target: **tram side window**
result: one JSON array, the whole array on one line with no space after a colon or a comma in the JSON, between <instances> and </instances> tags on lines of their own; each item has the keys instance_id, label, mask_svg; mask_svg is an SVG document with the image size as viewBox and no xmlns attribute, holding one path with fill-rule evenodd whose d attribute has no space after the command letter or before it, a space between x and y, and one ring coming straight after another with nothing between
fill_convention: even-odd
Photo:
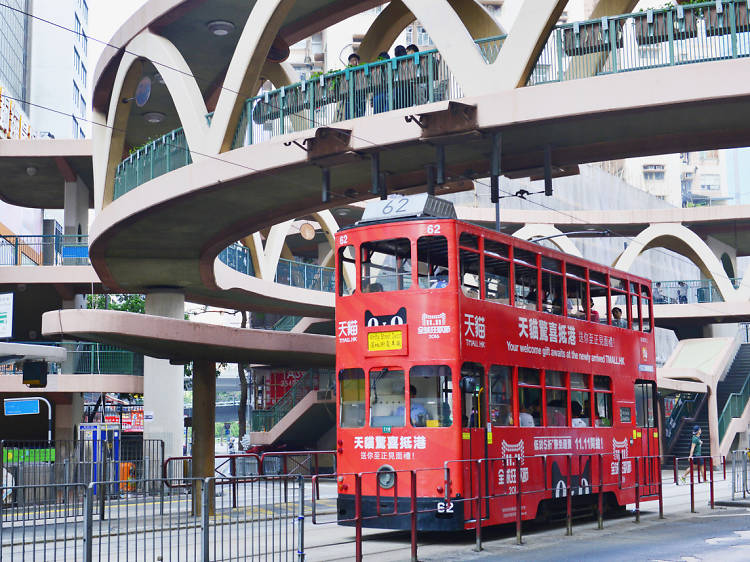
<instances>
[{"instance_id":1,"label":"tram side window","mask_svg":"<svg viewBox=\"0 0 750 562\"><path fill-rule=\"evenodd\" d=\"M590 321L600 323L606 324L608 315L606 280L605 275L598 272L590 271L590 285L589 283L590 298L593 304L590 314Z\"/></svg>"},{"instance_id":2,"label":"tram side window","mask_svg":"<svg viewBox=\"0 0 750 562\"><path fill-rule=\"evenodd\" d=\"M571 415L572 419L571 423L572 427L587 427L591 425L590 379L588 374L580 373L570 373L571 401Z\"/></svg>"},{"instance_id":3,"label":"tram side window","mask_svg":"<svg viewBox=\"0 0 750 562\"><path fill-rule=\"evenodd\" d=\"M612 401L611 380L608 376L594 375L595 406L594 414L595 416L595 425L598 427L608 427L612 426Z\"/></svg>"},{"instance_id":4,"label":"tram side window","mask_svg":"<svg viewBox=\"0 0 750 562\"><path fill-rule=\"evenodd\" d=\"M480 254L466 250L460 249L460 256L461 280L461 286L463 294L468 297L478 299L480 298Z\"/></svg>"},{"instance_id":5,"label":"tram side window","mask_svg":"<svg viewBox=\"0 0 750 562\"><path fill-rule=\"evenodd\" d=\"M434 289L447 287L449 280L448 257L448 244L446 236L423 236L418 239L417 244L417 266L418 284L420 288L427 289Z\"/></svg>"},{"instance_id":6,"label":"tram side window","mask_svg":"<svg viewBox=\"0 0 750 562\"><path fill-rule=\"evenodd\" d=\"M513 394L512 371L511 367L506 366L492 365L489 372L490 400L489 408L490 416L490 420L493 426L508 426L513 425Z\"/></svg>"},{"instance_id":7,"label":"tram side window","mask_svg":"<svg viewBox=\"0 0 750 562\"><path fill-rule=\"evenodd\" d=\"M651 299L650 290L647 286L641 285L641 300L642 330L645 332L651 332L652 330L650 312L650 303Z\"/></svg>"},{"instance_id":8,"label":"tram side window","mask_svg":"<svg viewBox=\"0 0 750 562\"><path fill-rule=\"evenodd\" d=\"M641 331L640 323L641 317L640 305L640 301L638 291L638 285L635 283L630 283L630 297L631 307L632 329L636 331Z\"/></svg>"},{"instance_id":9,"label":"tram side window","mask_svg":"<svg viewBox=\"0 0 750 562\"><path fill-rule=\"evenodd\" d=\"M381 369L372 369L369 374L370 380L370 427L382 427L386 426L397 427L405 427L405 404L404 371L399 369L390 369L386 367Z\"/></svg>"},{"instance_id":10,"label":"tram side window","mask_svg":"<svg viewBox=\"0 0 750 562\"><path fill-rule=\"evenodd\" d=\"M628 324L627 318L630 313L630 308L627 304L627 296L626 291L627 287L624 281L612 277L610 278L611 296L611 325L616 327L627 328Z\"/></svg>"},{"instance_id":11,"label":"tram side window","mask_svg":"<svg viewBox=\"0 0 750 562\"><path fill-rule=\"evenodd\" d=\"M587 300L587 285L585 268L572 264L566 264L566 287L567 299L566 303L568 316L581 319L587 319L587 313L590 308L590 304Z\"/></svg>"},{"instance_id":12,"label":"tram side window","mask_svg":"<svg viewBox=\"0 0 750 562\"><path fill-rule=\"evenodd\" d=\"M361 287L363 293L404 290L411 288L411 251L409 239L405 238L391 239L367 242L361 245Z\"/></svg>"},{"instance_id":13,"label":"tram side window","mask_svg":"<svg viewBox=\"0 0 750 562\"><path fill-rule=\"evenodd\" d=\"M509 303L508 291L509 281L509 262L504 260L491 257L485 254L485 298L488 300L505 304Z\"/></svg>"},{"instance_id":14,"label":"tram side window","mask_svg":"<svg viewBox=\"0 0 750 562\"><path fill-rule=\"evenodd\" d=\"M514 253L515 300L515 305L519 307L533 310L537 310L538 284L536 261L536 254L531 252L515 248ZM543 302L546 295L542 294L542 300Z\"/></svg>"},{"instance_id":15,"label":"tram side window","mask_svg":"<svg viewBox=\"0 0 750 562\"><path fill-rule=\"evenodd\" d=\"M339 371L340 415L340 427L363 427L365 424L365 375L363 370L358 368L351 369L343 369Z\"/></svg>"},{"instance_id":16,"label":"tram side window","mask_svg":"<svg viewBox=\"0 0 750 562\"><path fill-rule=\"evenodd\" d=\"M519 425L523 427L541 426L542 424L540 405L542 393L541 395L540 375L539 370L535 369L518 367L518 376L519 416Z\"/></svg>"},{"instance_id":17,"label":"tram side window","mask_svg":"<svg viewBox=\"0 0 750 562\"><path fill-rule=\"evenodd\" d=\"M567 426L567 386L564 372L547 370L545 373L545 380L547 416L547 426Z\"/></svg>"},{"instance_id":18,"label":"tram side window","mask_svg":"<svg viewBox=\"0 0 750 562\"><path fill-rule=\"evenodd\" d=\"M350 245L339 248L338 263L339 267L338 274L339 296L348 296L353 294L356 276L356 272L354 246Z\"/></svg>"},{"instance_id":19,"label":"tram side window","mask_svg":"<svg viewBox=\"0 0 750 562\"><path fill-rule=\"evenodd\" d=\"M543 299L543 310L559 315L563 315L563 307L566 300L563 295L563 279L561 273L561 262L558 260L542 257L542 286L544 298Z\"/></svg>"},{"instance_id":20,"label":"tram side window","mask_svg":"<svg viewBox=\"0 0 750 562\"><path fill-rule=\"evenodd\" d=\"M420 365L411 368L409 374L410 396L410 422L413 427L448 427L452 425L452 379L450 366L444 365Z\"/></svg>"},{"instance_id":21,"label":"tram side window","mask_svg":"<svg viewBox=\"0 0 750 562\"><path fill-rule=\"evenodd\" d=\"M467 428L478 428L483 427L486 416L486 404L484 388L484 370L481 364L471 362L467 362L462 365L460 382L462 414L462 427Z\"/></svg>"}]
</instances>

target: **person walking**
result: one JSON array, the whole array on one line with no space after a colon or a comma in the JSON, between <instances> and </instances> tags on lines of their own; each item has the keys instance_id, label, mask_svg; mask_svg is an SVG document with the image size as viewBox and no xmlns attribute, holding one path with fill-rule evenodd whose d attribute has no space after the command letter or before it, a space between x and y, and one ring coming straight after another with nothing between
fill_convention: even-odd
<instances>
[{"instance_id":1,"label":"person walking","mask_svg":"<svg viewBox=\"0 0 750 562\"><path fill-rule=\"evenodd\" d=\"M689 458L694 459L692 466L688 466L681 477L681 482L684 484L687 480L687 476L693 467L697 467L699 471L703 463L703 459L701 458L702 442L701 438L702 429L697 424L693 428L693 432L690 451Z\"/></svg>"}]
</instances>

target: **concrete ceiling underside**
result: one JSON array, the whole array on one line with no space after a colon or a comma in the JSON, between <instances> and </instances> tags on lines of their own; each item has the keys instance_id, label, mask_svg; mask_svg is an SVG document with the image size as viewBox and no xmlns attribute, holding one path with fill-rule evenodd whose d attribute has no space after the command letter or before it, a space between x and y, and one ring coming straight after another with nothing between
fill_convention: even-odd
<instances>
[{"instance_id":1,"label":"concrete ceiling underside","mask_svg":"<svg viewBox=\"0 0 750 562\"><path fill-rule=\"evenodd\" d=\"M94 207L92 149L90 140L46 140L3 140L0 145L0 199L10 204L28 208L62 209L64 205L64 183L79 176L90 189L89 208Z\"/></svg>"}]
</instances>

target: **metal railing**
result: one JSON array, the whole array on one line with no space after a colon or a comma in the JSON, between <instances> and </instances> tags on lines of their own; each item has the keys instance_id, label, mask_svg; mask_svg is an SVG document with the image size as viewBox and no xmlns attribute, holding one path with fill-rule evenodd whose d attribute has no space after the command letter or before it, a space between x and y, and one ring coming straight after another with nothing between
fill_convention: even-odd
<instances>
[{"instance_id":1,"label":"metal railing","mask_svg":"<svg viewBox=\"0 0 750 562\"><path fill-rule=\"evenodd\" d=\"M313 391L320 391L320 380L321 370L312 370L306 372L271 408L265 410L253 409L251 431L269 431L303 398L309 393Z\"/></svg>"},{"instance_id":2,"label":"metal railing","mask_svg":"<svg viewBox=\"0 0 750 562\"><path fill-rule=\"evenodd\" d=\"M683 304L694 303L723 302L723 298L716 286L716 284L713 280L705 279L699 280L679 280L657 281L653 282L653 300L655 305L664 304ZM729 280L733 288L737 289L742 282L742 278L730 278Z\"/></svg>"},{"instance_id":3,"label":"metal railing","mask_svg":"<svg viewBox=\"0 0 750 562\"><path fill-rule=\"evenodd\" d=\"M33 342L16 342L37 345L46 345L64 347L67 351L67 359L62 363L49 363L49 374L63 374L67 375L90 374L113 374L143 376L144 368L143 355L134 352L103 344L66 342L61 343L51 342L31 341ZM19 366L11 364L0 365L0 375L16 375L22 372Z\"/></svg>"},{"instance_id":4,"label":"metal railing","mask_svg":"<svg viewBox=\"0 0 750 562\"><path fill-rule=\"evenodd\" d=\"M750 56L750 31L747 0L711 0L701 3L606 17L599 19L560 25L553 30L529 78L527 85L573 80L594 76L707 61Z\"/></svg>"},{"instance_id":5,"label":"metal railing","mask_svg":"<svg viewBox=\"0 0 750 562\"><path fill-rule=\"evenodd\" d=\"M249 248L238 243L234 243L219 254L218 259L227 266L234 270L244 274L254 276L255 274L252 258Z\"/></svg>"},{"instance_id":6,"label":"metal railing","mask_svg":"<svg viewBox=\"0 0 750 562\"><path fill-rule=\"evenodd\" d=\"M731 451L730 456L732 468L732 500L734 500L736 495L742 494L744 500L750 493L750 449L739 450Z\"/></svg>"},{"instance_id":7,"label":"metal railing","mask_svg":"<svg viewBox=\"0 0 750 562\"><path fill-rule=\"evenodd\" d=\"M322 291L331 292L335 291L335 280L334 269L330 267L326 267L314 264L310 264L281 258L278 263L274 282L281 284L290 286Z\"/></svg>"},{"instance_id":8,"label":"metal railing","mask_svg":"<svg viewBox=\"0 0 750 562\"><path fill-rule=\"evenodd\" d=\"M84 235L24 235L20 236L10 235L0 236L0 266L34 265L89 265L88 246L88 236Z\"/></svg>"},{"instance_id":9,"label":"metal railing","mask_svg":"<svg viewBox=\"0 0 750 562\"><path fill-rule=\"evenodd\" d=\"M279 331L283 331L288 332L292 330L303 317L297 316L284 316L275 323L272 330Z\"/></svg>"},{"instance_id":10,"label":"metal railing","mask_svg":"<svg viewBox=\"0 0 750 562\"><path fill-rule=\"evenodd\" d=\"M741 389L738 393L731 393L729 396L719 417L719 442L723 439L730 424L733 418L741 417L750 399L750 375L748 375Z\"/></svg>"},{"instance_id":11,"label":"metal railing","mask_svg":"<svg viewBox=\"0 0 750 562\"><path fill-rule=\"evenodd\" d=\"M115 199L123 195L135 187L164 174L192 163L192 159L183 129L179 128L172 131L134 151L118 165L115 173L113 198Z\"/></svg>"}]
</instances>

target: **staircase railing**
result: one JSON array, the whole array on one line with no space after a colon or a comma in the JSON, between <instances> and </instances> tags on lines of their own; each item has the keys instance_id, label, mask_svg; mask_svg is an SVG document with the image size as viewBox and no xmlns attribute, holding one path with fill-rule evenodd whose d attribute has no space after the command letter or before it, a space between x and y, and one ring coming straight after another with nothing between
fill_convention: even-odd
<instances>
[{"instance_id":1,"label":"staircase railing","mask_svg":"<svg viewBox=\"0 0 750 562\"><path fill-rule=\"evenodd\" d=\"M320 370L307 371L271 408L264 410L254 410L252 413L252 431L269 431L305 396L310 392L320 390Z\"/></svg>"},{"instance_id":2,"label":"staircase railing","mask_svg":"<svg viewBox=\"0 0 750 562\"><path fill-rule=\"evenodd\" d=\"M741 417L750 398L750 373L749 373L740 392L730 394L719 417L719 441L723 440L732 418Z\"/></svg>"},{"instance_id":3,"label":"staircase railing","mask_svg":"<svg viewBox=\"0 0 750 562\"><path fill-rule=\"evenodd\" d=\"M686 425L690 426L694 424L696 419L705 405L707 398L707 394L701 393L691 393L692 397L682 400L682 396L665 423L665 435L667 439L665 446L666 453L670 455L681 433Z\"/></svg>"}]
</instances>

